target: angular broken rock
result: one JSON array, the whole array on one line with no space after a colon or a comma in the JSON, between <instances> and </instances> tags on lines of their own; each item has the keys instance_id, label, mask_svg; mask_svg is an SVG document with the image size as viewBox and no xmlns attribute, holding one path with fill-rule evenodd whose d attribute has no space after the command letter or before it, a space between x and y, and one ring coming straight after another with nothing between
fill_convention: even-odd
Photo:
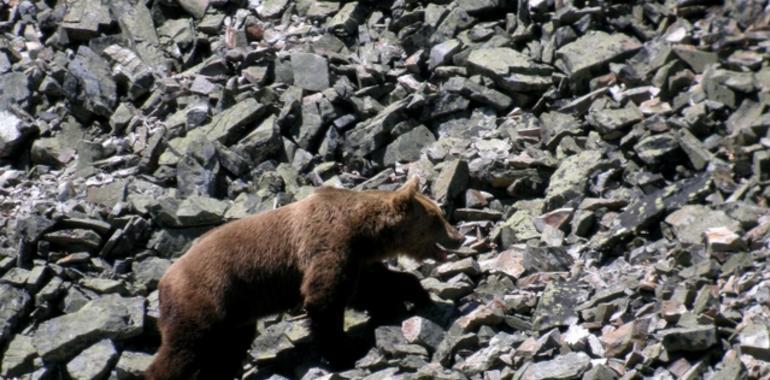
<instances>
[{"instance_id":1,"label":"angular broken rock","mask_svg":"<svg viewBox=\"0 0 770 380\"><path fill-rule=\"evenodd\" d=\"M553 84L550 76L552 69L548 66L536 63L528 56L510 48L500 47L502 48L486 48L473 50L468 57L467 62L468 67L471 71L489 76L494 79L498 86L509 92L516 92L543 91Z\"/></svg>"},{"instance_id":2,"label":"angular broken rock","mask_svg":"<svg viewBox=\"0 0 770 380\"><path fill-rule=\"evenodd\" d=\"M67 373L72 379L99 379L106 375L118 358L118 354L112 342L108 339L104 339L84 350L77 356L67 363L66 367Z\"/></svg>"},{"instance_id":3,"label":"angular broken rock","mask_svg":"<svg viewBox=\"0 0 770 380\"><path fill-rule=\"evenodd\" d=\"M60 316L46 321L39 325L33 334L33 343L39 355L45 360L61 362L75 355L80 350L103 339L125 339L141 334L144 323L144 301L142 297L125 298L115 295L106 295L88 303L76 312Z\"/></svg>"},{"instance_id":4,"label":"angular broken rock","mask_svg":"<svg viewBox=\"0 0 770 380\"><path fill-rule=\"evenodd\" d=\"M747 248L745 243L738 234L726 227L713 227L705 230L704 233L707 247L713 251L736 251Z\"/></svg>"},{"instance_id":5,"label":"angular broken rock","mask_svg":"<svg viewBox=\"0 0 770 380\"><path fill-rule=\"evenodd\" d=\"M702 325L691 327L673 328L661 331L663 347L669 352L693 352L704 351L717 344L717 332L715 326L707 325Z\"/></svg>"},{"instance_id":6,"label":"angular broken rock","mask_svg":"<svg viewBox=\"0 0 770 380\"><path fill-rule=\"evenodd\" d=\"M293 72L294 84L306 90L316 92L324 90L330 86L328 62L324 57L310 53L296 52L291 55L291 65Z\"/></svg>"},{"instance_id":7,"label":"angular broken rock","mask_svg":"<svg viewBox=\"0 0 770 380\"><path fill-rule=\"evenodd\" d=\"M595 170L602 165L602 152L591 150L586 150L563 160L557 170L552 174L549 185L546 191L546 210L551 210L563 206L568 200L577 198L583 195L590 174Z\"/></svg>"},{"instance_id":8,"label":"angular broken rock","mask_svg":"<svg viewBox=\"0 0 770 380\"><path fill-rule=\"evenodd\" d=\"M548 330L556 327L569 326L579 322L579 317L575 307L588 299L588 292L578 287L574 284L562 282L549 282L544 290L537 307L533 315L533 329L541 331Z\"/></svg>"},{"instance_id":9,"label":"angular broken rock","mask_svg":"<svg viewBox=\"0 0 770 380\"><path fill-rule=\"evenodd\" d=\"M679 241L690 244L699 244L703 242L705 231L711 228L722 227L734 231L738 230L740 226L738 222L726 215L723 211L713 210L706 206L696 205L687 205L665 217L665 222L672 226L675 233Z\"/></svg>"},{"instance_id":10,"label":"angular broken rock","mask_svg":"<svg viewBox=\"0 0 770 380\"><path fill-rule=\"evenodd\" d=\"M572 352L567 354L558 356L554 359L535 363L530 363L517 371L515 378L522 380L558 380L577 379L591 367L591 360L589 356L582 352Z\"/></svg>"},{"instance_id":11,"label":"angular broken rock","mask_svg":"<svg viewBox=\"0 0 770 380\"><path fill-rule=\"evenodd\" d=\"M741 329L738 337L739 345L742 351L754 357L759 360L766 361L770 361L770 326L765 323L757 322L752 322Z\"/></svg>"},{"instance_id":12,"label":"angular broken rock","mask_svg":"<svg viewBox=\"0 0 770 380\"><path fill-rule=\"evenodd\" d=\"M408 319L402 322L401 329L403 335L408 343L416 344L420 344L430 349L435 350L444 338L445 332L440 326L432 321L422 317L416 316Z\"/></svg>"},{"instance_id":13,"label":"angular broken rock","mask_svg":"<svg viewBox=\"0 0 770 380\"><path fill-rule=\"evenodd\" d=\"M5 158L15 153L17 148L23 140L22 122L16 115L4 110L0 110L0 158Z\"/></svg>"},{"instance_id":14,"label":"angular broken rock","mask_svg":"<svg viewBox=\"0 0 770 380\"><path fill-rule=\"evenodd\" d=\"M608 34L602 31L590 31L574 41L563 46L556 51L557 60L555 64L560 70L574 78L582 76L611 62L619 60L632 54L642 47L641 43L635 38L619 33Z\"/></svg>"},{"instance_id":15,"label":"angular broken rock","mask_svg":"<svg viewBox=\"0 0 770 380\"><path fill-rule=\"evenodd\" d=\"M19 289L7 284L0 283L0 304L3 305L0 309L0 343L8 342L11 338L20 321L24 318L30 307L32 307L32 299L27 291Z\"/></svg>"},{"instance_id":16,"label":"angular broken rock","mask_svg":"<svg viewBox=\"0 0 770 380\"><path fill-rule=\"evenodd\" d=\"M469 171L468 164L463 160L455 160L447 162L432 185L432 190L433 198L440 204L446 204L451 201L466 190L469 177Z\"/></svg>"}]
</instances>

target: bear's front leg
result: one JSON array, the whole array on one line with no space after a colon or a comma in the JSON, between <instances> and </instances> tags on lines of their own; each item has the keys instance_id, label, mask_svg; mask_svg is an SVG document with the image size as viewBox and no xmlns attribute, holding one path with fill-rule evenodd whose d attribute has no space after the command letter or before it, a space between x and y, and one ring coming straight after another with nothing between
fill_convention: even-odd
<instances>
[{"instance_id":1,"label":"bear's front leg","mask_svg":"<svg viewBox=\"0 0 770 380\"><path fill-rule=\"evenodd\" d=\"M375 323L385 322L404 315L407 310L405 304L406 300L418 307L430 305L432 301L429 294L423 287L417 277L409 273L395 271L388 269L387 265L378 262L370 265L363 269L353 297L349 305L355 308L367 311Z\"/></svg>"},{"instance_id":2,"label":"bear's front leg","mask_svg":"<svg viewBox=\"0 0 770 380\"><path fill-rule=\"evenodd\" d=\"M312 262L304 274L301 291L304 299L303 305L311 321L311 330L316 341L321 354L332 366L338 369L351 367L357 358L350 345L344 332L344 310L358 278L359 268L349 261L348 255L329 253L315 255Z\"/></svg>"}]
</instances>

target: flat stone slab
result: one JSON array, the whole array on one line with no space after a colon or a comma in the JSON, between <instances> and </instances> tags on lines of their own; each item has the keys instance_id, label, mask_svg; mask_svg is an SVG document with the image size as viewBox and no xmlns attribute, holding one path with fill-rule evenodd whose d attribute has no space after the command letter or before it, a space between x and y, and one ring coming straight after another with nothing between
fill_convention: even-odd
<instances>
[{"instance_id":1,"label":"flat stone slab","mask_svg":"<svg viewBox=\"0 0 770 380\"><path fill-rule=\"evenodd\" d=\"M620 33L609 34L602 31L589 31L578 39L559 48L556 52L556 66L565 73L573 77L583 75L596 68L621 59L633 53L643 46L636 38Z\"/></svg>"}]
</instances>

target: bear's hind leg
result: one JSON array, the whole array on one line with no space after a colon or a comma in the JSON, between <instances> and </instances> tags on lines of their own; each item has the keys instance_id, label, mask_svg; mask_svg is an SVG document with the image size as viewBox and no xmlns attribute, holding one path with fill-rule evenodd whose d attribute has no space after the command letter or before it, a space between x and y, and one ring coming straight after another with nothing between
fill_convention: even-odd
<instances>
[{"instance_id":1,"label":"bear's hind leg","mask_svg":"<svg viewBox=\"0 0 770 380\"><path fill-rule=\"evenodd\" d=\"M243 362L254 339L256 334L256 323L251 323L233 330L220 331L213 333L212 338L208 343L200 359L200 365L201 369L196 380L231 380L237 377L241 371Z\"/></svg>"},{"instance_id":2,"label":"bear's hind leg","mask_svg":"<svg viewBox=\"0 0 770 380\"><path fill-rule=\"evenodd\" d=\"M162 345L158 351L155 358L150 366L145 372L145 380L162 380L187 379L191 378L195 371L196 354L191 350L184 349L178 350L173 349L166 345Z\"/></svg>"}]
</instances>

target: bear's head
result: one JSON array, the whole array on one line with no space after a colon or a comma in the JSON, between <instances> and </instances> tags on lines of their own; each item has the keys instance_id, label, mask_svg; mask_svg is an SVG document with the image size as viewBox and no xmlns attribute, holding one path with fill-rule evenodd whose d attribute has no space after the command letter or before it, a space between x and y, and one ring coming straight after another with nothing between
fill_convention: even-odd
<instances>
[{"instance_id":1,"label":"bear's head","mask_svg":"<svg viewBox=\"0 0 770 380\"><path fill-rule=\"evenodd\" d=\"M414 177L393 193L391 201L396 211L402 216L395 227L397 239L399 243L401 253L420 261L431 258L440 261L446 260L448 250L459 248L465 238L446 220L440 207L432 200L419 192L419 181L418 177Z\"/></svg>"}]
</instances>

